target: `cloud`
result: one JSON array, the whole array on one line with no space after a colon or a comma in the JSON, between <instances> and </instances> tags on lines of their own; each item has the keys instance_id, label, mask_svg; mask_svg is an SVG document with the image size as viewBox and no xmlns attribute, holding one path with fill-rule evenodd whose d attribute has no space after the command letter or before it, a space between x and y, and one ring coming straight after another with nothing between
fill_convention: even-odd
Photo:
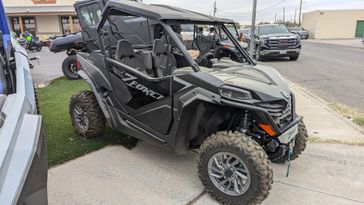
<instances>
[{"instance_id":1,"label":"cloud","mask_svg":"<svg viewBox=\"0 0 364 205\"><path fill-rule=\"evenodd\" d=\"M286 13L286 20L293 20L295 11L297 9L297 17L298 19L299 0L258 0L258 5L257 22L264 21L274 21L275 16L276 14L278 19L282 19L283 13L283 7L285 7ZM238 22L245 24L250 24L251 20L252 4L252 0L217 0L217 16L233 19ZM306 12L316 10L351 9L364 9L364 0L303 0L303 12ZM183 8L206 14L213 14L213 8L214 0L143 0L144 3L165 4Z\"/></svg>"}]
</instances>

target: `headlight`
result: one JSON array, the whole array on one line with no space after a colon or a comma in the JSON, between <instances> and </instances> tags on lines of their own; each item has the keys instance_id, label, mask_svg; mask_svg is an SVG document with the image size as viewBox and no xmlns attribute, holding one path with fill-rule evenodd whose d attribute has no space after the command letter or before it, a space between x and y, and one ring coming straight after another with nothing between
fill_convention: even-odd
<instances>
[{"instance_id":1,"label":"headlight","mask_svg":"<svg viewBox=\"0 0 364 205\"><path fill-rule=\"evenodd\" d=\"M220 87L220 93L222 97L238 100L245 100L253 98L251 92L241 89L229 86L224 86Z\"/></svg>"}]
</instances>

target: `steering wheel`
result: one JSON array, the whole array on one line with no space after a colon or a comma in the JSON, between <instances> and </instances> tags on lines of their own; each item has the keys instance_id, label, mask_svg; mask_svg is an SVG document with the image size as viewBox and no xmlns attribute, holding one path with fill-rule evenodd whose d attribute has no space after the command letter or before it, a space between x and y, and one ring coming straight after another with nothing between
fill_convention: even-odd
<instances>
[{"instance_id":1,"label":"steering wheel","mask_svg":"<svg viewBox=\"0 0 364 205\"><path fill-rule=\"evenodd\" d=\"M213 59L215 57L213 53L209 52L208 52L204 54L200 57L196 61L199 66L203 66L205 67L212 68L213 64L214 63L210 60Z\"/></svg>"}]
</instances>

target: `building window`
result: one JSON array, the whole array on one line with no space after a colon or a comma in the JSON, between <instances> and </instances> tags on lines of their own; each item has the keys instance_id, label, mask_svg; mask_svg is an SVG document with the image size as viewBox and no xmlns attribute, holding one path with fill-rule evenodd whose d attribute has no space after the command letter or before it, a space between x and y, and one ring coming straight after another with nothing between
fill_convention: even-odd
<instances>
[{"instance_id":1,"label":"building window","mask_svg":"<svg viewBox=\"0 0 364 205\"><path fill-rule=\"evenodd\" d=\"M78 17L74 16L72 16L72 23L73 27L71 30L70 17L68 16L61 16L61 18L62 30L63 34L74 32L77 32L81 31L81 30Z\"/></svg>"},{"instance_id":2,"label":"building window","mask_svg":"<svg viewBox=\"0 0 364 205\"><path fill-rule=\"evenodd\" d=\"M19 17L10 17L11 26L14 33L18 36L20 36L21 32L20 24L19 19Z\"/></svg>"},{"instance_id":3,"label":"building window","mask_svg":"<svg viewBox=\"0 0 364 205\"><path fill-rule=\"evenodd\" d=\"M23 21L24 29L24 31L27 31L31 33L35 36L36 36L36 25L35 18L33 17L22 17Z\"/></svg>"},{"instance_id":4,"label":"building window","mask_svg":"<svg viewBox=\"0 0 364 205\"><path fill-rule=\"evenodd\" d=\"M95 26L100 22L101 18L101 14L102 12L98 4L93 4L89 5L86 5L80 8L81 15L82 25L87 26Z\"/></svg>"}]
</instances>

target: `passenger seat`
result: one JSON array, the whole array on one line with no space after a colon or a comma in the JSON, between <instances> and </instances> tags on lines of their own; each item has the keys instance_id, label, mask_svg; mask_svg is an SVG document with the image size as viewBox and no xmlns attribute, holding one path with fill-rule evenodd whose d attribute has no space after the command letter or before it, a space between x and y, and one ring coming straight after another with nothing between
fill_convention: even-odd
<instances>
[{"instance_id":1,"label":"passenger seat","mask_svg":"<svg viewBox=\"0 0 364 205\"><path fill-rule=\"evenodd\" d=\"M144 63L144 62L143 58L135 53L130 42L124 39L118 41L115 56L115 60L116 60L124 64L136 69L141 72L145 72L145 74L147 70L147 66Z\"/></svg>"},{"instance_id":2,"label":"passenger seat","mask_svg":"<svg viewBox=\"0 0 364 205\"><path fill-rule=\"evenodd\" d=\"M171 75L176 68L177 63L173 55L173 54L170 53L169 49L160 38L153 41L153 53L152 51L153 60L155 71L155 77L161 77Z\"/></svg>"}]
</instances>

